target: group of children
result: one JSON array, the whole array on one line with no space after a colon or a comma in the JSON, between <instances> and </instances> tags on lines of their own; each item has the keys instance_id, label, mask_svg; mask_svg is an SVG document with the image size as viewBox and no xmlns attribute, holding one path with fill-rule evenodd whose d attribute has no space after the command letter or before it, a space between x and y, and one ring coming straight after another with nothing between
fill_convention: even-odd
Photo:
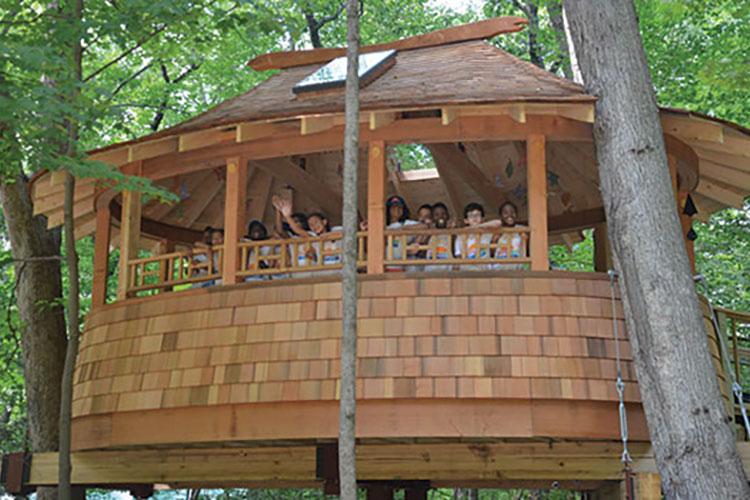
<instances>
[{"instance_id":1,"label":"group of children","mask_svg":"<svg viewBox=\"0 0 750 500\"><path fill-rule=\"evenodd\" d=\"M341 226L331 227L327 217L319 211L308 215L294 211L291 201L274 196L272 202L275 212L274 232L272 236L260 220L250 220L243 242L259 242L273 239L278 241L264 245L253 245L247 254L246 270L279 269L278 273L249 274L244 280L251 281L310 276L312 272L316 274L337 272L323 267L341 264ZM525 246L521 231L492 232L493 228L522 228L516 225L517 209L513 203L505 202L499 209L499 219L486 221L483 205L470 202L463 210L463 226L479 230L460 234L436 233L409 236L405 238L395 237L390 240L386 255L389 260L420 260L420 265L388 266L387 271L450 270L452 265L433 263L437 260L460 259L459 270L515 269L520 265L515 263L472 264L465 261L525 257ZM460 227L450 216L448 208L444 203L426 204L419 207L416 220L410 219L410 212L403 198L399 196L392 196L386 202L386 230L411 229L452 229ZM223 230L209 227L204 231L203 240L195 245L205 247L208 251L192 255L194 265L198 264L195 276L207 275L209 259L214 273L219 271L218 253L210 251L213 247L223 244ZM279 256L282 245L286 246L286 263ZM220 283L214 280L197 286L208 286ZM361 229L366 230L368 221L362 221ZM315 266L315 271L297 270ZM295 268L293 274L283 271ZM424 259L434 261L428 265ZM283 244L277 240L287 240Z\"/></svg>"},{"instance_id":2,"label":"group of children","mask_svg":"<svg viewBox=\"0 0 750 500\"><path fill-rule=\"evenodd\" d=\"M517 207L511 202L507 201L500 206L498 219L486 221L484 207L478 203L470 203L465 206L463 213L463 227L476 229L481 231L456 234L433 234L413 237L406 239L406 260L415 259L441 260L458 259L462 262L458 268L462 270L516 269L523 267L517 263L469 264L464 261L471 260L507 259L525 257L526 250L523 237L523 228L517 224ZM409 219L409 211L404 199L399 196L393 196L386 201L387 219L387 229L452 229L460 227L455 220L451 219L447 206L440 202L433 205L426 204L419 207L416 220ZM392 256L396 260L403 259L402 239L394 238ZM422 268L427 271L451 269L450 265L440 264L428 264ZM520 231L492 232L492 228L515 228ZM420 270L420 266L407 266L406 270Z\"/></svg>"}]
</instances>

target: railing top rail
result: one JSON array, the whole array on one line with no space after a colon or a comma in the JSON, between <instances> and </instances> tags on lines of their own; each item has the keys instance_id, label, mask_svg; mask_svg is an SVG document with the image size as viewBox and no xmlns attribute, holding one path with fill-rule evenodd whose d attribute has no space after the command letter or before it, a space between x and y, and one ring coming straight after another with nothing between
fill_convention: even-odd
<instances>
[{"instance_id":1,"label":"railing top rail","mask_svg":"<svg viewBox=\"0 0 750 500\"><path fill-rule=\"evenodd\" d=\"M744 323L750 323L750 312L737 311L730 309L718 306L714 306L715 310L733 319L737 319Z\"/></svg>"}]
</instances>

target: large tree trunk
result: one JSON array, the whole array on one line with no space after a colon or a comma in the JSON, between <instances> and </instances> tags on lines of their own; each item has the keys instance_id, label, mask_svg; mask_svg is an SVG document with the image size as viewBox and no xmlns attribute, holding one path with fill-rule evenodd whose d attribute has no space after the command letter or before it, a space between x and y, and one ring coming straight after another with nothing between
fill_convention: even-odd
<instances>
[{"instance_id":1,"label":"large tree trunk","mask_svg":"<svg viewBox=\"0 0 750 500\"><path fill-rule=\"evenodd\" d=\"M29 435L33 452L56 451L58 444L58 421L60 406L60 386L66 349L65 320L60 302L62 295L60 267L60 244L59 231L47 231L44 217L33 217L28 181L23 175L18 175L12 183L8 178L0 182L0 198L11 244L17 280L16 300L23 326L22 343L25 388L28 408ZM39 500L57 498L55 488L41 488L37 490Z\"/></svg>"},{"instance_id":2,"label":"large tree trunk","mask_svg":"<svg viewBox=\"0 0 750 500\"><path fill-rule=\"evenodd\" d=\"M625 312L641 395L663 488L667 498L724 499L750 498L750 492L735 445L731 422L724 409L714 368L710 359L706 333L680 228L657 107L632 1L566 0L565 5L574 45L587 90L598 97L594 133L602 191L612 247L619 266Z\"/></svg>"},{"instance_id":3,"label":"large tree trunk","mask_svg":"<svg viewBox=\"0 0 750 500\"><path fill-rule=\"evenodd\" d=\"M357 308L357 177L359 150L359 90L358 67L359 43L359 8L357 0L348 0L347 7L348 32L347 37L347 74L345 103L343 225L342 327L340 411L339 420L339 476L341 499L346 500L357 500L357 491L355 457L356 368Z\"/></svg>"}]
</instances>

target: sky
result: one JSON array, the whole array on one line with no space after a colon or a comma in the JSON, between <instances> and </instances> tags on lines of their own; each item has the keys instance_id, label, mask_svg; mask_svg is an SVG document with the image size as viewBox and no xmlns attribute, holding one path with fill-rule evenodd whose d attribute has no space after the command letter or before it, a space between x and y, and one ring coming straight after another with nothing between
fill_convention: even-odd
<instances>
[{"instance_id":1,"label":"sky","mask_svg":"<svg viewBox=\"0 0 750 500\"><path fill-rule=\"evenodd\" d=\"M483 3L482 0L429 0L431 4L443 6L448 7L456 11L461 12L466 12L470 10L478 11L481 7Z\"/></svg>"}]
</instances>

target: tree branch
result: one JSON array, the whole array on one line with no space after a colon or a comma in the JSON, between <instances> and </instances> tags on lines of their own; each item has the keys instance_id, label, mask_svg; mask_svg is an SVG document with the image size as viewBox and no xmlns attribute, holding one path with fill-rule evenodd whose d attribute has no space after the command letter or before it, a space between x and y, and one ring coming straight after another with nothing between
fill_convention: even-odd
<instances>
[{"instance_id":1,"label":"tree branch","mask_svg":"<svg viewBox=\"0 0 750 500\"><path fill-rule=\"evenodd\" d=\"M83 81L85 83L91 80L110 67L116 64L129 55L138 49L144 44L151 39L166 29L168 25L164 24L159 27L141 39L132 47L126 50L119 55L96 70L84 78Z\"/></svg>"},{"instance_id":2,"label":"tree branch","mask_svg":"<svg viewBox=\"0 0 750 500\"><path fill-rule=\"evenodd\" d=\"M128 84L137 78L150 68L154 63L148 63L140 69L117 85L111 94L110 99L114 97L118 93Z\"/></svg>"}]
</instances>

